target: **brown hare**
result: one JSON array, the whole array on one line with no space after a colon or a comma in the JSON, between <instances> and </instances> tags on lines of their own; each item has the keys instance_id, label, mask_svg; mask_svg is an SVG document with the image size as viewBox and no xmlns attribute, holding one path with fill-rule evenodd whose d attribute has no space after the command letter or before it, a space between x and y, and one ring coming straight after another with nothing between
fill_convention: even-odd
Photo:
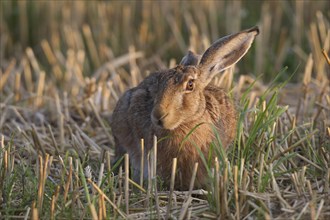
<instances>
[{"instance_id":1,"label":"brown hare","mask_svg":"<svg viewBox=\"0 0 330 220\"><path fill-rule=\"evenodd\" d=\"M153 135L163 139L158 143L157 164L157 175L167 184L169 183L173 158L177 157L177 168L176 189L188 189L195 162L199 162L194 188L206 187L208 174L200 156L201 151L207 159L211 143L215 141L215 132L217 132L225 149L234 139L237 121L235 108L223 90L215 86L211 82L214 76L239 61L249 49L255 37L260 31L255 27L219 39L206 50L202 56L197 55L189 51L178 66L174 68L153 73L148 76L136 87L125 92L118 102L112 115L111 126L115 142L115 152L117 160L125 153L129 154L134 179L138 180L141 171L146 179L148 174L146 163L144 171L140 170L141 153L140 146L140 139L145 139L145 150L144 161L147 161L147 152L153 147ZM190 133L189 137L185 142L181 141Z\"/></svg>"}]
</instances>

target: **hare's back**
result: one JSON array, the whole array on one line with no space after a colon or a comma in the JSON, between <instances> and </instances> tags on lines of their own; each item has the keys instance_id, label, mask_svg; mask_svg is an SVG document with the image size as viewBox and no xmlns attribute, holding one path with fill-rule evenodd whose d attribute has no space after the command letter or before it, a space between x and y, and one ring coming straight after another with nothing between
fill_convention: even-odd
<instances>
[{"instance_id":1,"label":"hare's back","mask_svg":"<svg viewBox=\"0 0 330 220\"><path fill-rule=\"evenodd\" d=\"M118 101L114 110L111 118L110 125L111 126L114 138L119 140L128 135L129 135L130 131L127 129L131 126L130 124L129 115L129 111L131 104L131 98L134 91L135 90L131 89L126 91L123 95Z\"/></svg>"},{"instance_id":2,"label":"hare's back","mask_svg":"<svg viewBox=\"0 0 330 220\"><path fill-rule=\"evenodd\" d=\"M151 79L148 77L138 86L134 88L127 90L119 100L113 112L111 123L112 132L115 139L116 148L124 148L126 153L127 151L129 154L132 149L130 149L140 145L140 139L143 138L148 137L150 132L151 120L150 115L152 110L153 100L152 94L150 90L150 86L148 82Z\"/></svg>"}]
</instances>

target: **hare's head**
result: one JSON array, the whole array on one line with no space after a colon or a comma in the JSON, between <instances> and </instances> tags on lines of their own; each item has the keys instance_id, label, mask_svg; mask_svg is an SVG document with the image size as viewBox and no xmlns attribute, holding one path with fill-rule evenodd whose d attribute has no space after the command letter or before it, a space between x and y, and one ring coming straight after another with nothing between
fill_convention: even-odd
<instances>
[{"instance_id":1,"label":"hare's head","mask_svg":"<svg viewBox=\"0 0 330 220\"><path fill-rule=\"evenodd\" d=\"M197 119L203 115L206 107L204 93L204 89L210 82L216 74L226 69L236 63L243 57L250 47L255 37L259 31L257 27L224 37L215 42L206 50L202 56L197 55L189 51L178 66L163 72L158 80L158 90L155 95L154 105L151 116L152 122L155 126L165 129L172 130L181 125L187 124Z\"/></svg>"}]
</instances>

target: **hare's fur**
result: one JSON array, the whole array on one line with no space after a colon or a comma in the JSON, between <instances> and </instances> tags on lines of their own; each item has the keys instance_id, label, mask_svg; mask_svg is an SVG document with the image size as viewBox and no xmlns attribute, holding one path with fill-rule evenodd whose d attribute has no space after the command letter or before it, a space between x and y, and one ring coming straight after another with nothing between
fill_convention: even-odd
<instances>
[{"instance_id":1,"label":"hare's fur","mask_svg":"<svg viewBox=\"0 0 330 220\"><path fill-rule=\"evenodd\" d=\"M231 101L223 90L210 83L214 75L234 64L247 52L259 31L256 27L221 39L214 43L201 57L190 52L176 68L153 73L146 78L136 87L125 92L118 102L112 116L111 125L115 143L115 153L117 158L128 152L134 173L133 177L136 181L140 174L140 164L141 158L140 141L142 137L145 141L145 150L144 161L147 161L147 154L153 145L153 136L163 139L157 143L157 173L165 183L169 183L173 158L177 158L177 167L176 188L183 189L188 189L195 161L200 163L195 182L195 187L204 187L207 181L207 174L206 169L201 159L198 147L206 159L209 157L210 144L215 141L218 134L222 145L225 149L234 139L236 128L236 112ZM145 168L143 176L147 177L147 172ZM143 166L147 169L147 163Z\"/></svg>"}]
</instances>

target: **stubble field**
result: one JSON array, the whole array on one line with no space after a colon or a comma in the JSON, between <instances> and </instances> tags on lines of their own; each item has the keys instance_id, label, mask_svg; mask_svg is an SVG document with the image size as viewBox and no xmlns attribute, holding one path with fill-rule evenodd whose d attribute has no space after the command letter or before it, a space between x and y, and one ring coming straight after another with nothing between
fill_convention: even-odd
<instances>
[{"instance_id":1,"label":"stubble field","mask_svg":"<svg viewBox=\"0 0 330 220\"><path fill-rule=\"evenodd\" d=\"M0 192L0 219L113 219L117 218L144 219L218 219L330 219L330 59L330 9L327 1L192 1L164 1L160 2L144 1L71 1L5 1L0 2ZM260 33L247 55L236 65L217 76L213 83L224 88L236 103L239 119L235 141L227 151L217 151L217 160L206 164L210 169L210 188L203 190L169 191L161 186L161 181L155 176L144 182L135 183L130 179L128 166L113 163L114 145L109 119L119 97L129 88L136 86L150 72L175 66L189 49L200 53L218 38L256 25L260 26Z\"/></svg>"}]
</instances>

